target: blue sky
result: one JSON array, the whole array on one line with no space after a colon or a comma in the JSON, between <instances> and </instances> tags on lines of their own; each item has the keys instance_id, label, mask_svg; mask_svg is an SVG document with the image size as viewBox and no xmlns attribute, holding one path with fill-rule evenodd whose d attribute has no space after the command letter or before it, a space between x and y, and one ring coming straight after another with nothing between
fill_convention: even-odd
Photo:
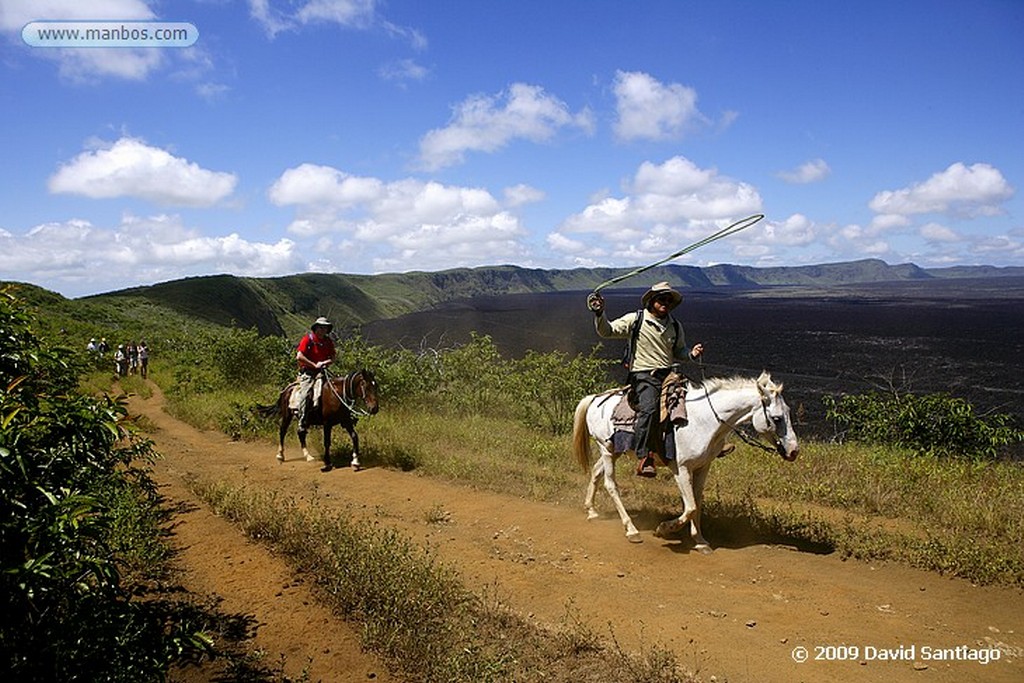
<instances>
[{"instance_id":1,"label":"blue sky","mask_svg":"<svg viewBox=\"0 0 1024 683\"><path fill-rule=\"evenodd\" d=\"M656 261L743 216L765 213L758 226L686 255L682 264L796 265L872 258L931 267L977 264L1024 266L1024 3L1017 0L710 1L352 0L0 0L0 279L26 280L71 297L196 275L223 273L261 277L307 272L377 273L513 263L529 267L634 266ZM192 47L30 47L22 37L26 23L45 20L187 22L200 32Z\"/></svg>"}]
</instances>

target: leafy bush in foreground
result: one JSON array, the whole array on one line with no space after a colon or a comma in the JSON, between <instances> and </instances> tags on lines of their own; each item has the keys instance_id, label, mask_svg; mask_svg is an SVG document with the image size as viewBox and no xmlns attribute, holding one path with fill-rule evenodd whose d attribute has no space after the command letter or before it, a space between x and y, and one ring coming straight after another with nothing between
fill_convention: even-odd
<instances>
[{"instance_id":1,"label":"leafy bush in foreground","mask_svg":"<svg viewBox=\"0 0 1024 683\"><path fill-rule=\"evenodd\" d=\"M837 399L831 396L824 396L827 418L834 421L839 431L851 439L905 448L917 453L943 457L961 456L979 459L995 459L1008 446L1024 441L1024 432L1014 426L1013 418L1005 414L978 416L969 402L943 393L924 395L872 392L864 394L843 395Z\"/></svg>"},{"instance_id":2,"label":"leafy bush in foreground","mask_svg":"<svg viewBox=\"0 0 1024 683\"><path fill-rule=\"evenodd\" d=\"M129 558L135 552L120 523L125 507L137 509L130 522L139 523L148 517L137 510L156 508L156 492L146 474L131 464L151 457L150 444L132 436L124 427L125 405L108 398L96 399L75 393L76 373L66 362L66 350L50 348L35 335L31 314L7 291L0 291L0 665L14 681L86 680L133 681L161 680L169 663L205 650L203 638L171 617L172 610L167 602L134 600L122 581L118 560Z\"/></svg>"}]
</instances>

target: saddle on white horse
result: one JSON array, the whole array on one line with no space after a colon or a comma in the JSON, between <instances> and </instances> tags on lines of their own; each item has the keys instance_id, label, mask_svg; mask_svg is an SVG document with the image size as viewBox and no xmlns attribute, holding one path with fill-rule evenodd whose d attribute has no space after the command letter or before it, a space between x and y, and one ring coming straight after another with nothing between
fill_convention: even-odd
<instances>
[{"instance_id":1,"label":"saddle on white horse","mask_svg":"<svg viewBox=\"0 0 1024 683\"><path fill-rule=\"evenodd\" d=\"M660 413L657 427L664 427L665 452L658 455L665 459L674 459L674 440L670 438L672 434L669 425L683 425L687 422L685 399L687 388L687 380L681 375L673 372L666 377L662 384L659 401ZM613 441L616 453L627 450L634 450L633 440L637 412L630 398L631 391L620 389L621 395L612 413L611 419L613 426Z\"/></svg>"},{"instance_id":2,"label":"saddle on white horse","mask_svg":"<svg viewBox=\"0 0 1024 683\"><path fill-rule=\"evenodd\" d=\"M687 389L687 381L685 377L673 372L666 377L662 384L659 401L660 409L659 421L663 423L684 424L687 420L685 400ZM620 398L613 411L611 419L617 430L633 431L636 415L636 410L631 390L624 388L615 391L621 392Z\"/></svg>"}]
</instances>

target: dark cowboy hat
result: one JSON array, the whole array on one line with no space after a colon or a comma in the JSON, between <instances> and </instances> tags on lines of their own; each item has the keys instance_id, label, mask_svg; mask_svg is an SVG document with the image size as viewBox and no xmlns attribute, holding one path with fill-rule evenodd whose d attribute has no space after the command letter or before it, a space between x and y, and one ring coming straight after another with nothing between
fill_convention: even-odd
<instances>
[{"instance_id":1,"label":"dark cowboy hat","mask_svg":"<svg viewBox=\"0 0 1024 683\"><path fill-rule=\"evenodd\" d=\"M668 295L673 299L668 309L671 310L680 304L683 298L681 294L673 289L668 282L659 282L651 287L641 298L643 308L648 308L652 300L657 297L663 295Z\"/></svg>"},{"instance_id":2,"label":"dark cowboy hat","mask_svg":"<svg viewBox=\"0 0 1024 683\"><path fill-rule=\"evenodd\" d=\"M333 330L333 325L325 317L321 316L317 320L313 322L310 329L315 331L316 327L325 327L329 331Z\"/></svg>"}]
</instances>

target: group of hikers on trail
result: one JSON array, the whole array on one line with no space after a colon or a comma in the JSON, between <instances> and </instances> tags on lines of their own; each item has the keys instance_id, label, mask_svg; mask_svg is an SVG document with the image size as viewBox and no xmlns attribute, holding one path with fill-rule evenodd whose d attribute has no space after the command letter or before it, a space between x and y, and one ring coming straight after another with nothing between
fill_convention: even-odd
<instances>
[{"instance_id":1,"label":"group of hikers on trail","mask_svg":"<svg viewBox=\"0 0 1024 683\"><path fill-rule=\"evenodd\" d=\"M114 370L118 376L126 376L138 373L144 379L148 377L148 364L150 352L147 344L144 340L137 343L133 342L118 345L113 354ZM98 354L101 358L108 352L109 346L104 336L98 341L92 337L86 347L87 352Z\"/></svg>"},{"instance_id":2,"label":"group of hikers on trail","mask_svg":"<svg viewBox=\"0 0 1024 683\"><path fill-rule=\"evenodd\" d=\"M672 311L682 303L683 296L667 282L658 282L642 295L640 309L610 321L605 317L605 300L596 292L588 296L588 307L593 311L596 333L603 338L628 339L624 362L628 369L628 384L635 400L634 448L638 461L636 475L644 477L656 477L656 454L664 453L662 443L664 435L659 418L662 387L667 377L685 361L697 361L705 350L700 342L688 348L682 325L672 315ZM296 352L298 367L298 430L305 433L309 426L310 399L316 377L336 359L336 350L331 335L334 326L324 317L319 317L299 342ZM734 447L727 445L720 455L728 453Z\"/></svg>"}]
</instances>

